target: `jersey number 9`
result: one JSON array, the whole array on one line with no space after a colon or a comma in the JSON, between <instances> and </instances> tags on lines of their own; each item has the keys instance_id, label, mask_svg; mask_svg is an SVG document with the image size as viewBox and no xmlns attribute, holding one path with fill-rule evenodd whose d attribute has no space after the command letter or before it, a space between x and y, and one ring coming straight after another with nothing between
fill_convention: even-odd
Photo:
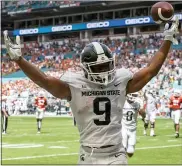
<instances>
[{"instance_id":1,"label":"jersey number 9","mask_svg":"<svg viewBox=\"0 0 182 166\"><path fill-rule=\"evenodd\" d=\"M106 97L98 97L94 99L93 104L93 109L95 110L93 110L96 115L103 115L105 112L105 121L101 121L98 119L94 119L94 123L97 125L107 125L109 124L111 120L110 120L111 104L110 100ZM100 110L100 106L99 105L100 103L105 104L105 108L104 110Z\"/></svg>"}]
</instances>

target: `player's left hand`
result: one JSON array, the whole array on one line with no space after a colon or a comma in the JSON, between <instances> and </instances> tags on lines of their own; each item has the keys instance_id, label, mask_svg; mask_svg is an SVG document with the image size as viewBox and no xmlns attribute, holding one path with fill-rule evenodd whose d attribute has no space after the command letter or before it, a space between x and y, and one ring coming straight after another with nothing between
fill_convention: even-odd
<instances>
[{"instance_id":1,"label":"player's left hand","mask_svg":"<svg viewBox=\"0 0 182 166\"><path fill-rule=\"evenodd\" d=\"M178 33L179 33L178 29L179 23L179 18L176 16L171 26L168 24L170 23L166 23L165 25L164 32L164 36L165 36L164 40L168 40L172 42L174 45L178 45L178 42L176 38L175 38Z\"/></svg>"}]
</instances>

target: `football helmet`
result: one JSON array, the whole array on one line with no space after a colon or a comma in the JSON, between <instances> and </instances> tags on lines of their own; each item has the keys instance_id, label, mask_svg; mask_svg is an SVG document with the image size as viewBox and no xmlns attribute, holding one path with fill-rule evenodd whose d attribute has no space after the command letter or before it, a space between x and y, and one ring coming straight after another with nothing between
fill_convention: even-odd
<instances>
[{"instance_id":1,"label":"football helmet","mask_svg":"<svg viewBox=\"0 0 182 166\"><path fill-rule=\"evenodd\" d=\"M133 92L135 93L131 93L127 94L126 98L128 102L132 103L136 101L139 97L139 93L137 92Z\"/></svg>"},{"instance_id":2,"label":"football helmet","mask_svg":"<svg viewBox=\"0 0 182 166\"><path fill-rule=\"evenodd\" d=\"M44 97L44 93L45 92L41 91L38 93L38 97Z\"/></svg>"},{"instance_id":3,"label":"football helmet","mask_svg":"<svg viewBox=\"0 0 182 166\"><path fill-rule=\"evenodd\" d=\"M174 97L179 97L180 95L180 91L177 89L175 89L174 92Z\"/></svg>"},{"instance_id":4,"label":"football helmet","mask_svg":"<svg viewBox=\"0 0 182 166\"><path fill-rule=\"evenodd\" d=\"M80 59L80 65L84 72L87 79L92 82L103 85L106 85L114 80L115 76L115 69L116 71L115 64L115 58L112 56L111 51L107 46L101 43L97 42L93 42L87 45L86 45L81 54Z\"/></svg>"},{"instance_id":5,"label":"football helmet","mask_svg":"<svg viewBox=\"0 0 182 166\"><path fill-rule=\"evenodd\" d=\"M156 96L156 91L151 89L147 92L150 94L154 96Z\"/></svg>"}]
</instances>

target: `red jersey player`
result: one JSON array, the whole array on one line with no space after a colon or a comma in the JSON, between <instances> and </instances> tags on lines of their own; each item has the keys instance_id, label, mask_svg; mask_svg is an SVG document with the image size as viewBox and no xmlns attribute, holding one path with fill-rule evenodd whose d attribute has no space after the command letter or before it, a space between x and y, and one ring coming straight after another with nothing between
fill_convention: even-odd
<instances>
[{"instance_id":1,"label":"red jersey player","mask_svg":"<svg viewBox=\"0 0 182 166\"><path fill-rule=\"evenodd\" d=\"M179 136L179 127L180 129L179 123L181 114L182 102L182 96L180 96L180 92L176 90L174 93L175 94L170 97L169 108L170 108L172 112L171 113L171 118L173 119L175 131L176 131L175 137L178 138Z\"/></svg>"},{"instance_id":2,"label":"red jersey player","mask_svg":"<svg viewBox=\"0 0 182 166\"><path fill-rule=\"evenodd\" d=\"M35 98L36 113L37 124L38 132L36 133L40 133L41 130L42 120L44 116L45 111L47 104L47 100L44 96L44 93L43 92L39 92L38 97Z\"/></svg>"}]
</instances>

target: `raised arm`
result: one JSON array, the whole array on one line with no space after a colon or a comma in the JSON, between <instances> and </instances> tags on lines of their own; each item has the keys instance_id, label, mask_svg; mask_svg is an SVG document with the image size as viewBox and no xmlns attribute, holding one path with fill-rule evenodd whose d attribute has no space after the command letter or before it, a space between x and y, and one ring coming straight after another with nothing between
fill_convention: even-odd
<instances>
[{"instance_id":1,"label":"raised arm","mask_svg":"<svg viewBox=\"0 0 182 166\"><path fill-rule=\"evenodd\" d=\"M132 93L138 91L144 87L153 77L157 75L165 60L167 56L171 46L172 42L176 42L176 40L173 36L177 34L178 33L178 29L179 21L177 17L175 21L169 29L169 24L166 24L165 28L164 33L165 36L164 41L158 52L157 52L151 60L147 67L144 68L134 74L133 79L128 82L127 87L127 93Z\"/></svg>"},{"instance_id":2,"label":"raised arm","mask_svg":"<svg viewBox=\"0 0 182 166\"><path fill-rule=\"evenodd\" d=\"M21 56L22 55L21 50L20 37L18 36L16 36L16 44L13 44L8 36L8 32L6 31L4 31L4 38L7 51L11 59L15 61L26 75L35 83L49 92L54 96L58 98L64 98L66 99L71 97L71 93L68 84L56 78L49 76L48 76L44 73Z\"/></svg>"},{"instance_id":3,"label":"raised arm","mask_svg":"<svg viewBox=\"0 0 182 166\"><path fill-rule=\"evenodd\" d=\"M68 84L54 77L48 76L44 73L41 71L36 67L27 61L22 57L20 57L19 60L17 60L15 61L27 76L35 83L49 92L54 96L58 98L67 98L71 96L70 90Z\"/></svg>"}]
</instances>

